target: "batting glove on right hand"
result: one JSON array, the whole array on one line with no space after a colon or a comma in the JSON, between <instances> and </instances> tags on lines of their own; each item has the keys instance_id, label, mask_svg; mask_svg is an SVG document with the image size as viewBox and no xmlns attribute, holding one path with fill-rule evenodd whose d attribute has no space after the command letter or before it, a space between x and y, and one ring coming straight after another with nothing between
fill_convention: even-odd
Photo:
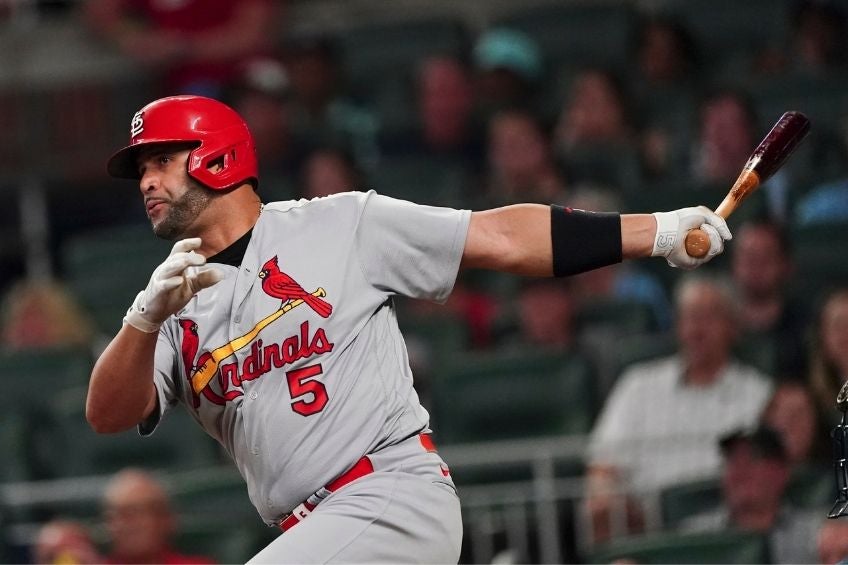
<instances>
[{"instance_id":1,"label":"batting glove on right hand","mask_svg":"<svg viewBox=\"0 0 848 565\"><path fill-rule=\"evenodd\" d=\"M192 250L199 248L201 244L201 238L188 238L177 242L164 262L155 269L146 289L138 294L123 321L143 332L154 334L168 317L183 308L196 293L219 282L224 277L220 271L211 267L202 267L206 262L206 258Z\"/></svg>"},{"instance_id":2,"label":"batting glove on right hand","mask_svg":"<svg viewBox=\"0 0 848 565\"><path fill-rule=\"evenodd\" d=\"M671 266L688 270L694 269L722 252L724 247L724 241L732 238L731 233L724 219L704 206L700 206L681 209L669 212L658 212L653 214L657 223L657 228L652 256L663 256ZM685 239L688 232L695 228L700 228L709 236L710 247L706 255L700 258L692 257L685 250Z\"/></svg>"}]
</instances>

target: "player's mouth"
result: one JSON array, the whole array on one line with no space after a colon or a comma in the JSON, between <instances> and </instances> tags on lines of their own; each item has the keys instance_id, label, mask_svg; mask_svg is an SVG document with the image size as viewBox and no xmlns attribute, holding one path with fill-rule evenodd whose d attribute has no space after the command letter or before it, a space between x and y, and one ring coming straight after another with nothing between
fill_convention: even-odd
<instances>
[{"instance_id":1,"label":"player's mouth","mask_svg":"<svg viewBox=\"0 0 848 565\"><path fill-rule=\"evenodd\" d=\"M167 203L167 201L163 199L152 198L145 201L146 209L148 216L152 216L162 210Z\"/></svg>"}]
</instances>

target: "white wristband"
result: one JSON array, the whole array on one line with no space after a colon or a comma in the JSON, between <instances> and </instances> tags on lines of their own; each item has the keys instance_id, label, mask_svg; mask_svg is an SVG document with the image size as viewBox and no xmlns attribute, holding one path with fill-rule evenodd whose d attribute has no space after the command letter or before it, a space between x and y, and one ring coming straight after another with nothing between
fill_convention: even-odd
<instances>
[{"instance_id":1,"label":"white wristband","mask_svg":"<svg viewBox=\"0 0 848 565\"><path fill-rule=\"evenodd\" d=\"M660 256L667 257L673 250L678 236L679 220L679 215L675 212L657 212L652 214L656 220L657 226L653 249L652 256Z\"/></svg>"},{"instance_id":2,"label":"white wristband","mask_svg":"<svg viewBox=\"0 0 848 565\"><path fill-rule=\"evenodd\" d=\"M142 314L136 306L139 302L144 291L138 293L133 303L128 310L123 320L123 323L128 324L142 332L147 333L153 333L158 332L161 324L155 324L145 319Z\"/></svg>"}]
</instances>

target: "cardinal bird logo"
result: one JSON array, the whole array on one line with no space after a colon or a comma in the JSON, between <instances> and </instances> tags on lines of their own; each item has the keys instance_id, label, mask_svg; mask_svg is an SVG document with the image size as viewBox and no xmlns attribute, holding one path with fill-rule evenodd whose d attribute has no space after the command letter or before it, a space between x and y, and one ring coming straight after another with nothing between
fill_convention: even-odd
<instances>
[{"instance_id":1,"label":"cardinal bird logo","mask_svg":"<svg viewBox=\"0 0 848 565\"><path fill-rule=\"evenodd\" d=\"M258 275L262 282L263 291L267 294L283 301L282 307L297 300L301 300L319 315L324 318L329 317L332 312L332 305L314 294L308 292L292 278L279 269L277 255L264 264L262 270Z\"/></svg>"}]
</instances>

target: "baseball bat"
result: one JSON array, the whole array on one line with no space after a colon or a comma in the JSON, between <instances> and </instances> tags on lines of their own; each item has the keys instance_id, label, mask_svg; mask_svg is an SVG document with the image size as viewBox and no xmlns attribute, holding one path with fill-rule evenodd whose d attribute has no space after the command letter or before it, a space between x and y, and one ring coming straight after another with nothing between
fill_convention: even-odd
<instances>
[{"instance_id":1,"label":"baseball bat","mask_svg":"<svg viewBox=\"0 0 848 565\"><path fill-rule=\"evenodd\" d=\"M724 199L714 212L725 219L753 192L779 169L811 129L809 120L802 112L790 111L783 114L749 157L740 174ZM688 255L698 258L705 256L710 248L709 236L701 229L697 228L688 232L685 241L685 248Z\"/></svg>"}]
</instances>

